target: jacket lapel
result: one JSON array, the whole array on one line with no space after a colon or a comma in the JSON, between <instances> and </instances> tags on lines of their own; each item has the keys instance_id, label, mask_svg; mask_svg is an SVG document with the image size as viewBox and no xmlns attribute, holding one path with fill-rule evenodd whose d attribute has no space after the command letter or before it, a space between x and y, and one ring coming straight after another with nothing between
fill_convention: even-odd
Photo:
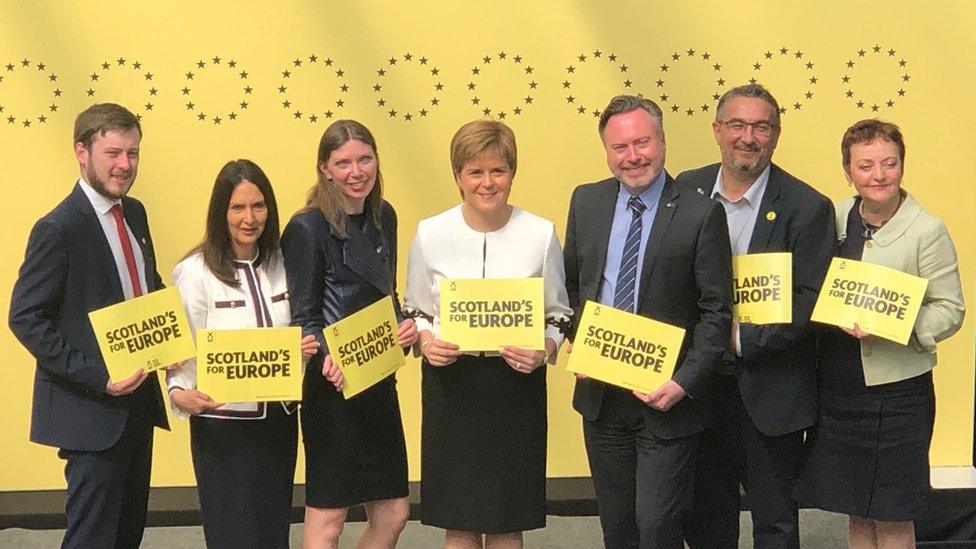
<instances>
[{"instance_id":1,"label":"jacket lapel","mask_svg":"<svg viewBox=\"0 0 976 549\"><path fill-rule=\"evenodd\" d=\"M779 169L775 165L771 165L769 179L758 210L756 220L749 244L748 253L761 253L766 251L770 237L776 224L782 217L777 210L777 203L782 187Z\"/></svg>"},{"instance_id":2,"label":"jacket lapel","mask_svg":"<svg viewBox=\"0 0 976 549\"><path fill-rule=\"evenodd\" d=\"M145 276L145 281L147 288L146 293L150 293L156 290L154 286L155 280L154 274L156 270L154 253L150 244L148 226L144 217L127 212L134 212L135 208L131 204L131 200L123 197L123 211L126 212L126 222L133 234L137 245L139 246L143 256Z\"/></svg>"},{"instance_id":3,"label":"jacket lapel","mask_svg":"<svg viewBox=\"0 0 976 549\"><path fill-rule=\"evenodd\" d=\"M370 219L368 218L365 225L365 230L361 231L351 223L347 223L347 236L343 241L343 262L345 266L365 280L384 294L392 294L392 282L390 274L390 269L386 261L388 254L388 244Z\"/></svg>"},{"instance_id":4,"label":"jacket lapel","mask_svg":"<svg viewBox=\"0 0 976 549\"><path fill-rule=\"evenodd\" d=\"M653 266L658 256L658 252L664 239L673 216L678 206L678 190L670 174L666 174L665 185L658 203L645 251L641 273L638 310L646 296Z\"/></svg>"},{"instance_id":5,"label":"jacket lapel","mask_svg":"<svg viewBox=\"0 0 976 549\"><path fill-rule=\"evenodd\" d=\"M69 201L74 212L82 221L78 224L85 234L84 239L91 244L90 264L95 265L102 275L108 282L112 293L111 297L113 301L120 301L124 300L124 295L113 255L108 241L91 203L76 181L73 191L69 196Z\"/></svg>"},{"instance_id":6,"label":"jacket lapel","mask_svg":"<svg viewBox=\"0 0 976 549\"><path fill-rule=\"evenodd\" d=\"M589 233L596 248L596 268L595 272L600 274L600 277L591 280L592 290L589 294L590 298L596 299L599 294L603 271L604 272L617 195L619 188L619 183L614 179L610 179L602 188L590 210L593 214L591 227L581 227L577 229Z\"/></svg>"}]
</instances>

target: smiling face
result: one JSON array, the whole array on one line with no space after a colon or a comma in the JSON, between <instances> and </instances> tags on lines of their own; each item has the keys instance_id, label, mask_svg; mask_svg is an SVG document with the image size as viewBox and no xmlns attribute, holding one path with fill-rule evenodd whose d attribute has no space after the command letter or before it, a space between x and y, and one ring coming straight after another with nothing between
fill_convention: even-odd
<instances>
[{"instance_id":1,"label":"smiling face","mask_svg":"<svg viewBox=\"0 0 976 549\"><path fill-rule=\"evenodd\" d=\"M124 130L115 129L107 131L103 134L97 133L93 136L91 144L86 148L82 142L75 143L76 158L81 167L83 179L100 194L112 200L117 200L125 196L133 184L137 174L141 136L139 129Z\"/></svg>"},{"instance_id":2,"label":"smiling face","mask_svg":"<svg viewBox=\"0 0 976 549\"><path fill-rule=\"evenodd\" d=\"M713 133L721 151L723 167L741 177L757 178L770 163L774 151L778 142L779 128L775 125L774 107L763 99L752 97L735 97L724 104L719 114L720 120L713 122Z\"/></svg>"},{"instance_id":3,"label":"smiling face","mask_svg":"<svg viewBox=\"0 0 976 549\"><path fill-rule=\"evenodd\" d=\"M505 159L495 153L486 153L475 157L466 162L455 176L457 184L462 194L464 205L478 215L484 218L490 218L502 211L507 205L513 178L513 174L511 168Z\"/></svg>"},{"instance_id":4,"label":"smiling face","mask_svg":"<svg viewBox=\"0 0 976 549\"><path fill-rule=\"evenodd\" d=\"M900 159L898 147L891 141L879 137L871 140L852 144L850 148L850 162L845 168L845 175L865 202L870 202L880 205L887 205L900 200L899 194L903 173L903 164Z\"/></svg>"},{"instance_id":5,"label":"smiling face","mask_svg":"<svg viewBox=\"0 0 976 549\"><path fill-rule=\"evenodd\" d=\"M372 147L357 139L350 139L341 146L331 152L328 159L319 165L319 169L332 184L338 189L343 200L344 211L348 214L353 214L363 212L365 200L376 184L378 163L376 154Z\"/></svg>"},{"instance_id":6,"label":"smiling face","mask_svg":"<svg viewBox=\"0 0 976 549\"><path fill-rule=\"evenodd\" d=\"M606 151L608 167L615 177L634 195L638 195L650 186L663 171L666 147L663 133L651 114L642 108L635 110L612 116L607 122L602 134L602 138Z\"/></svg>"},{"instance_id":7,"label":"smiling face","mask_svg":"<svg viewBox=\"0 0 976 549\"><path fill-rule=\"evenodd\" d=\"M245 179L238 184L231 195L227 211L228 230L236 259L249 260L255 257L257 250L257 243L264 231L268 215L268 208L263 194L255 184Z\"/></svg>"}]
</instances>

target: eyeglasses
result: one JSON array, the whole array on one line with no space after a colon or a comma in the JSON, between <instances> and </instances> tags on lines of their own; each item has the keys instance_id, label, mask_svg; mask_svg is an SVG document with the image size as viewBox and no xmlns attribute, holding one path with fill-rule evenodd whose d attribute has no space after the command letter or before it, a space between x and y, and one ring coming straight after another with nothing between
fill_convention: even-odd
<instances>
[{"instance_id":1,"label":"eyeglasses","mask_svg":"<svg viewBox=\"0 0 976 549\"><path fill-rule=\"evenodd\" d=\"M733 134L741 134L745 132L748 127L752 128L754 134L763 137L771 135L773 131L778 129L779 125L771 123L767 121L761 121L749 123L738 119L730 119L732 120L720 121L719 123L727 127Z\"/></svg>"}]
</instances>

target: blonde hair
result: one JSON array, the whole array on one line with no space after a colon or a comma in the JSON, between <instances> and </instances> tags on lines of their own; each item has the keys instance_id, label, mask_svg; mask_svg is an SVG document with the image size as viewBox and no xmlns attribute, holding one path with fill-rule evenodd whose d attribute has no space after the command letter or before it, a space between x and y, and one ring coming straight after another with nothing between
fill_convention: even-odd
<instances>
[{"instance_id":1,"label":"blonde hair","mask_svg":"<svg viewBox=\"0 0 976 549\"><path fill-rule=\"evenodd\" d=\"M517 165L517 151L514 133L508 126L500 122L491 120L476 120L462 125L453 136L450 147L452 169L456 178L465 164L472 159L485 154L494 154L506 161L514 176Z\"/></svg>"}]
</instances>

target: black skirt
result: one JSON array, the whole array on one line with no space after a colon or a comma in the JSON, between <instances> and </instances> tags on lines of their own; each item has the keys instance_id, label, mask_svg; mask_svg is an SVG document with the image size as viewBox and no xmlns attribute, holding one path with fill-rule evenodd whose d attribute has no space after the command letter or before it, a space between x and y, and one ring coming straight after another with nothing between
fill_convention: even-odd
<instances>
[{"instance_id":1,"label":"black skirt","mask_svg":"<svg viewBox=\"0 0 976 549\"><path fill-rule=\"evenodd\" d=\"M818 425L808 444L808 457L797 483L795 494L800 505L882 521L909 521L917 519L924 510L930 487L929 450L935 418L935 398L931 372L921 376L887 385L884 392L869 396L832 394L824 395Z\"/></svg>"},{"instance_id":2,"label":"black skirt","mask_svg":"<svg viewBox=\"0 0 976 549\"><path fill-rule=\"evenodd\" d=\"M316 369L308 369L304 380L301 422L306 458L306 505L319 508L343 508L366 502L407 497L408 491L406 448L394 375L347 401Z\"/></svg>"},{"instance_id":3,"label":"black skirt","mask_svg":"<svg viewBox=\"0 0 976 549\"><path fill-rule=\"evenodd\" d=\"M297 450L297 414L286 415L280 403L267 403L268 410L266 419L249 420L190 417L191 449L200 502L203 527L207 548L249 548L262 549L271 548L288 549L290 518Z\"/></svg>"},{"instance_id":4,"label":"black skirt","mask_svg":"<svg viewBox=\"0 0 976 549\"><path fill-rule=\"evenodd\" d=\"M447 367L434 367L423 361L422 378L421 523L447 529L490 534L519 532L545 527L547 418L546 403L546 368L542 367L527 375L515 371L499 357L463 356Z\"/></svg>"},{"instance_id":5,"label":"black skirt","mask_svg":"<svg viewBox=\"0 0 976 549\"><path fill-rule=\"evenodd\" d=\"M819 368L820 404L819 422L807 443L808 455L796 485L795 495L800 505L883 521L913 521L923 511L930 486L928 454L934 426L935 398L931 372L898 382L868 387L865 382L859 341L834 327L822 327L819 334L821 353ZM846 238L840 247L840 257L860 260L867 238L859 213L859 199L848 216Z\"/></svg>"}]
</instances>

